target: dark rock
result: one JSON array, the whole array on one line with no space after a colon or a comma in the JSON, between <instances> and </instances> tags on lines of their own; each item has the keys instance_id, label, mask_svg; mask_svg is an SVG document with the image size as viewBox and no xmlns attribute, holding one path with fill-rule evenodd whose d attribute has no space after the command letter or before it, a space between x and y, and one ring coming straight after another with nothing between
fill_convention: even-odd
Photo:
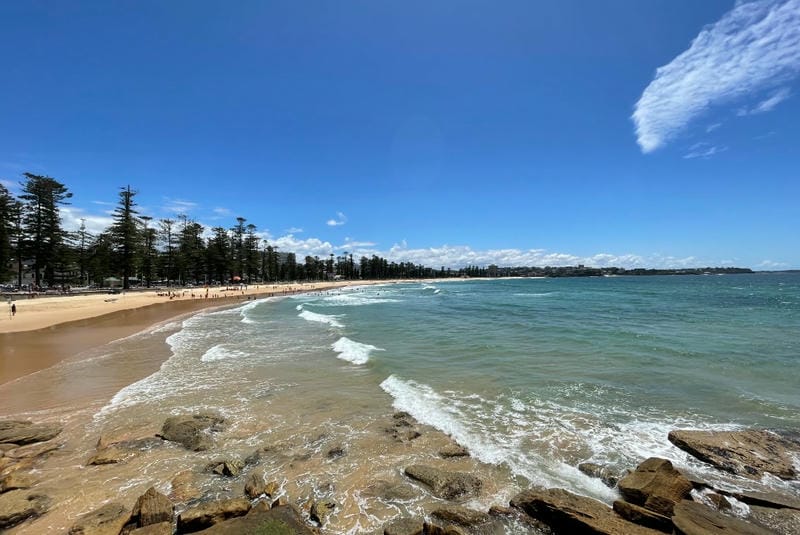
<instances>
[{"instance_id":1,"label":"dark rock","mask_svg":"<svg viewBox=\"0 0 800 535\"><path fill-rule=\"evenodd\" d=\"M790 452L798 452L798 445L772 432L760 430L728 431L708 431L674 430L669 433L668 438L673 444L697 458L718 468L735 474L758 479L766 472L783 479L795 479L798 475L794 468Z\"/></svg>"},{"instance_id":2,"label":"dark rock","mask_svg":"<svg viewBox=\"0 0 800 535\"><path fill-rule=\"evenodd\" d=\"M611 508L596 500L574 494L562 489L525 490L511 499L511 506L522 510L529 515L546 523L558 533L572 534L615 535L660 535L661 532L629 522L617 515Z\"/></svg>"},{"instance_id":3,"label":"dark rock","mask_svg":"<svg viewBox=\"0 0 800 535\"><path fill-rule=\"evenodd\" d=\"M323 525L328 517L333 511L336 505L333 501L315 501L311 506L310 513L309 515L311 519L321 525Z\"/></svg>"},{"instance_id":4,"label":"dark rock","mask_svg":"<svg viewBox=\"0 0 800 535\"><path fill-rule=\"evenodd\" d=\"M271 508L275 508L287 506L289 505L288 500L284 497L280 497L275 500L271 503Z\"/></svg>"},{"instance_id":5,"label":"dark rock","mask_svg":"<svg viewBox=\"0 0 800 535\"><path fill-rule=\"evenodd\" d=\"M231 518L243 516L249 511L251 506L249 500L242 498L236 498L205 503L182 512L178 517L177 526L179 531L185 533L198 531L202 530Z\"/></svg>"},{"instance_id":6,"label":"dark rock","mask_svg":"<svg viewBox=\"0 0 800 535\"><path fill-rule=\"evenodd\" d=\"M618 515L627 520L636 524L661 531L667 533L672 533L672 523L669 517L659 514L634 504L629 503L621 500L618 500L613 503L613 509Z\"/></svg>"},{"instance_id":7,"label":"dark rock","mask_svg":"<svg viewBox=\"0 0 800 535\"><path fill-rule=\"evenodd\" d=\"M172 535L174 531L172 522L163 522L139 528L134 529L127 534L129 535Z\"/></svg>"},{"instance_id":8,"label":"dark rock","mask_svg":"<svg viewBox=\"0 0 800 535\"><path fill-rule=\"evenodd\" d=\"M25 490L13 490L0 495L0 531L13 526L27 519L39 516L45 513L50 505L50 501L48 497Z\"/></svg>"},{"instance_id":9,"label":"dark rock","mask_svg":"<svg viewBox=\"0 0 800 535\"><path fill-rule=\"evenodd\" d=\"M407 484L400 484L383 481L378 481L368 486L364 491L365 496L381 498L386 501L408 501L416 498L418 494L416 490Z\"/></svg>"},{"instance_id":10,"label":"dark rock","mask_svg":"<svg viewBox=\"0 0 800 535\"><path fill-rule=\"evenodd\" d=\"M327 451L326 456L327 458L332 460L337 459L346 455L346 450L341 446L334 446Z\"/></svg>"},{"instance_id":11,"label":"dark rock","mask_svg":"<svg viewBox=\"0 0 800 535\"><path fill-rule=\"evenodd\" d=\"M470 455L467 449L457 444L451 444L444 447L439 451L439 455L444 458L466 457Z\"/></svg>"},{"instance_id":12,"label":"dark rock","mask_svg":"<svg viewBox=\"0 0 800 535\"><path fill-rule=\"evenodd\" d=\"M710 502L716 510L725 511L731 510L732 507L730 502L723 495L715 493L705 494L704 498Z\"/></svg>"},{"instance_id":13,"label":"dark rock","mask_svg":"<svg viewBox=\"0 0 800 535\"><path fill-rule=\"evenodd\" d=\"M158 492L154 487L150 487L143 495L139 497L135 505L131 514L131 520L135 523L137 527L142 527L163 522L172 522L174 513L174 507L171 501L164 495Z\"/></svg>"},{"instance_id":14,"label":"dark rock","mask_svg":"<svg viewBox=\"0 0 800 535\"><path fill-rule=\"evenodd\" d=\"M281 505L271 509L265 509L258 507L253 508L247 515L234 518L220 522L209 528L198 533L205 535L253 534L276 535L316 535L317 531L307 526L296 509L289 505Z\"/></svg>"},{"instance_id":15,"label":"dark rock","mask_svg":"<svg viewBox=\"0 0 800 535\"><path fill-rule=\"evenodd\" d=\"M55 437L61 433L62 427L40 424L34 424L28 421L2 421L0 424L0 443L11 443L19 445L24 445L47 441Z\"/></svg>"},{"instance_id":16,"label":"dark rock","mask_svg":"<svg viewBox=\"0 0 800 535\"><path fill-rule=\"evenodd\" d=\"M11 473L1 478L0 479L0 493L8 492L8 491L20 489L26 489L30 488L35 484L35 480L30 476L26 474L19 474L15 472L11 472Z\"/></svg>"},{"instance_id":17,"label":"dark rock","mask_svg":"<svg viewBox=\"0 0 800 535\"><path fill-rule=\"evenodd\" d=\"M396 442L410 442L422 435L416 427L416 422L407 412L398 412L393 415L391 425L383 430L390 435Z\"/></svg>"},{"instance_id":18,"label":"dark rock","mask_svg":"<svg viewBox=\"0 0 800 535\"><path fill-rule=\"evenodd\" d=\"M463 507L455 505L446 505L435 510L431 514L432 517L445 523L454 524L468 528L472 528L492 522L492 518L488 514Z\"/></svg>"},{"instance_id":19,"label":"dark rock","mask_svg":"<svg viewBox=\"0 0 800 535\"><path fill-rule=\"evenodd\" d=\"M130 520L130 514L126 507L117 503L108 503L97 509L80 517L76 523L69 529L69 535L118 535L123 527Z\"/></svg>"},{"instance_id":20,"label":"dark rock","mask_svg":"<svg viewBox=\"0 0 800 535\"><path fill-rule=\"evenodd\" d=\"M607 486L611 488L615 487L620 477L615 471L605 466L589 462L578 464L578 469L583 473L591 477L598 478Z\"/></svg>"},{"instance_id":21,"label":"dark rock","mask_svg":"<svg viewBox=\"0 0 800 535\"><path fill-rule=\"evenodd\" d=\"M214 445L208 433L213 430L217 430L219 425L223 423L224 419L216 415L210 414L198 414L199 415L169 417L164 423L161 432L159 436L165 440L180 443L186 448L192 451L201 451L209 449Z\"/></svg>"},{"instance_id":22,"label":"dark rock","mask_svg":"<svg viewBox=\"0 0 800 535\"><path fill-rule=\"evenodd\" d=\"M424 521L423 526L423 535L466 535L465 531L459 527L454 525L449 525L444 527L433 524Z\"/></svg>"},{"instance_id":23,"label":"dark rock","mask_svg":"<svg viewBox=\"0 0 800 535\"><path fill-rule=\"evenodd\" d=\"M244 463L242 461L236 459L228 460L217 461L207 466L206 470L218 475L230 477L235 477L239 475L244 467Z\"/></svg>"},{"instance_id":24,"label":"dark rock","mask_svg":"<svg viewBox=\"0 0 800 535\"><path fill-rule=\"evenodd\" d=\"M386 525L384 528L384 535L422 535L423 531L423 520L405 517L394 520Z\"/></svg>"},{"instance_id":25,"label":"dark rock","mask_svg":"<svg viewBox=\"0 0 800 535\"><path fill-rule=\"evenodd\" d=\"M768 529L780 535L795 535L800 534L800 511L792 509L776 509L754 505L750 507L750 514L747 519L752 522Z\"/></svg>"},{"instance_id":26,"label":"dark rock","mask_svg":"<svg viewBox=\"0 0 800 535\"><path fill-rule=\"evenodd\" d=\"M687 500L683 500L675 506L672 519L676 535L718 535L725 534L748 535L768 535L770 531L755 525L733 517L724 515L702 504Z\"/></svg>"},{"instance_id":27,"label":"dark rock","mask_svg":"<svg viewBox=\"0 0 800 535\"><path fill-rule=\"evenodd\" d=\"M625 500L636 505L642 506L665 516L671 516L674 505L688 496L693 487L692 483L673 467L669 460L657 458L649 458L640 464L635 471L622 478L618 483L618 487Z\"/></svg>"},{"instance_id":28,"label":"dark rock","mask_svg":"<svg viewBox=\"0 0 800 535\"><path fill-rule=\"evenodd\" d=\"M445 499L452 500L469 498L478 496L482 487L482 481L473 475L466 473L446 471L423 465L413 465L405 468L405 474L409 477L426 485L435 496Z\"/></svg>"}]
</instances>

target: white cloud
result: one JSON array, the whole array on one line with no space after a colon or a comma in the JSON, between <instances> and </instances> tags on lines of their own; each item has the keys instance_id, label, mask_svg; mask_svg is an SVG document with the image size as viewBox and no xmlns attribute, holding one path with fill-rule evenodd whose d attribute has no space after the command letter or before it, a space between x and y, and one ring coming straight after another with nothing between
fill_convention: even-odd
<instances>
[{"instance_id":1,"label":"white cloud","mask_svg":"<svg viewBox=\"0 0 800 535\"><path fill-rule=\"evenodd\" d=\"M294 234L303 233L303 229L301 228L295 227L291 227L287 229L284 231L288 234Z\"/></svg>"},{"instance_id":2,"label":"white cloud","mask_svg":"<svg viewBox=\"0 0 800 535\"><path fill-rule=\"evenodd\" d=\"M769 260L768 259L763 261L755 266L756 269L777 270L784 269L788 267L788 263L784 262L780 262Z\"/></svg>"},{"instance_id":3,"label":"white cloud","mask_svg":"<svg viewBox=\"0 0 800 535\"><path fill-rule=\"evenodd\" d=\"M344 225L347 221L347 217L341 212L337 212L337 219L330 219L325 223L329 226L339 226Z\"/></svg>"},{"instance_id":4,"label":"white cloud","mask_svg":"<svg viewBox=\"0 0 800 535\"><path fill-rule=\"evenodd\" d=\"M292 252L296 254L298 262L302 262L306 256L317 256L323 258L334 252L334 246L329 242L320 240L316 238L298 239L291 234L278 238L270 241L270 244L278 247L280 251L287 252Z\"/></svg>"},{"instance_id":5,"label":"white cloud","mask_svg":"<svg viewBox=\"0 0 800 535\"><path fill-rule=\"evenodd\" d=\"M62 206L60 209L62 227L68 231L77 231L80 227L83 219L85 223L86 230L93 235L97 235L107 230L113 222L112 216L93 214L86 213L83 209L72 206Z\"/></svg>"},{"instance_id":6,"label":"white cloud","mask_svg":"<svg viewBox=\"0 0 800 535\"><path fill-rule=\"evenodd\" d=\"M745 108L741 108L737 111L737 115L740 116L754 115L771 111L781 102L787 99L791 96L791 91L788 87L784 87L775 92L770 96L760 102L750 109Z\"/></svg>"},{"instance_id":7,"label":"white cloud","mask_svg":"<svg viewBox=\"0 0 800 535\"><path fill-rule=\"evenodd\" d=\"M685 159L701 158L706 159L714 155L727 151L729 147L723 146L718 146L705 142L699 142L688 148L689 152L682 157Z\"/></svg>"},{"instance_id":8,"label":"white cloud","mask_svg":"<svg viewBox=\"0 0 800 535\"><path fill-rule=\"evenodd\" d=\"M712 106L721 104L772 88L795 77L800 69L800 0L758 0L751 2L740 2L717 22L705 27L692 42L689 48L667 64L657 69L655 77L647 87L636 104L633 115L638 143L645 154L662 146L672 139L694 119Z\"/></svg>"}]
</instances>

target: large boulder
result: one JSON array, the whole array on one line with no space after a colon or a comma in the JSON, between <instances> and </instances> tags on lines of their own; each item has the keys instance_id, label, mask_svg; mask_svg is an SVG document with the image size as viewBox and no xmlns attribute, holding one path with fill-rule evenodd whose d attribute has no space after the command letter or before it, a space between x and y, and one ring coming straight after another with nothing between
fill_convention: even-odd
<instances>
[{"instance_id":1,"label":"large boulder","mask_svg":"<svg viewBox=\"0 0 800 535\"><path fill-rule=\"evenodd\" d=\"M164 423L159 435L162 439L178 443L192 451L202 451L210 449L213 445L209 432L217 429L224 421L224 419L214 414L203 413L194 415L170 417Z\"/></svg>"},{"instance_id":2,"label":"large boulder","mask_svg":"<svg viewBox=\"0 0 800 535\"><path fill-rule=\"evenodd\" d=\"M177 526L179 531L185 533L199 531L207 528L231 518L242 516L248 513L251 506L250 501L244 498L234 498L204 503L182 512L178 517Z\"/></svg>"},{"instance_id":3,"label":"large boulder","mask_svg":"<svg viewBox=\"0 0 800 535\"><path fill-rule=\"evenodd\" d=\"M593 499L576 495L562 489L540 489L523 491L515 496L510 502L511 506L521 509L530 516L542 521L559 533L570 533L594 535L661 535L661 532L626 521L605 504Z\"/></svg>"},{"instance_id":4,"label":"large boulder","mask_svg":"<svg viewBox=\"0 0 800 535\"><path fill-rule=\"evenodd\" d=\"M688 500L684 500L675 506L673 520L676 535L769 535L771 531L736 518L724 515L702 504Z\"/></svg>"},{"instance_id":5,"label":"large boulder","mask_svg":"<svg viewBox=\"0 0 800 535\"><path fill-rule=\"evenodd\" d=\"M62 431L62 427L40 424L34 424L29 421L0 421L0 443L9 443L19 445L23 445L47 441L57 436Z\"/></svg>"},{"instance_id":6,"label":"large boulder","mask_svg":"<svg viewBox=\"0 0 800 535\"><path fill-rule=\"evenodd\" d=\"M434 495L440 498L451 500L464 499L478 496L482 487L482 480L468 473L446 471L424 465L413 465L405 468L405 474L409 477L426 485Z\"/></svg>"},{"instance_id":7,"label":"large boulder","mask_svg":"<svg viewBox=\"0 0 800 535\"><path fill-rule=\"evenodd\" d=\"M798 474L793 465L790 452L799 452L796 444L772 432L760 430L721 431L675 430L668 433L668 438L674 445L701 460L711 464L718 468L735 474L758 479L766 472L783 479L796 479Z\"/></svg>"},{"instance_id":8,"label":"large boulder","mask_svg":"<svg viewBox=\"0 0 800 535\"><path fill-rule=\"evenodd\" d=\"M270 509L256 505L247 515L229 519L218 523L198 533L201 534L210 535L251 534L259 533L281 535L314 535L319 532L306 525L298 511L290 505L280 505Z\"/></svg>"},{"instance_id":9,"label":"large boulder","mask_svg":"<svg viewBox=\"0 0 800 535\"><path fill-rule=\"evenodd\" d=\"M99 508L80 517L73 526L69 529L69 535L118 535L130 518L130 513L125 506L118 503L108 503Z\"/></svg>"},{"instance_id":10,"label":"large boulder","mask_svg":"<svg viewBox=\"0 0 800 535\"><path fill-rule=\"evenodd\" d=\"M629 502L666 516L671 516L675 505L688 496L693 487L691 482L672 466L671 462L665 459L655 458L649 458L640 464L635 471L618 481L618 487L623 497Z\"/></svg>"},{"instance_id":11,"label":"large boulder","mask_svg":"<svg viewBox=\"0 0 800 535\"><path fill-rule=\"evenodd\" d=\"M46 496L30 492L26 490L13 490L0 495L0 532L17 524L27 519L39 516L45 513L49 507L50 501Z\"/></svg>"},{"instance_id":12,"label":"large boulder","mask_svg":"<svg viewBox=\"0 0 800 535\"><path fill-rule=\"evenodd\" d=\"M135 522L138 527L142 527L163 522L171 522L174 514L174 506L170 500L164 495L156 491L154 487L150 487L143 495L139 497L133 509L131 516L131 520Z\"/></svg>"}]
</instances>

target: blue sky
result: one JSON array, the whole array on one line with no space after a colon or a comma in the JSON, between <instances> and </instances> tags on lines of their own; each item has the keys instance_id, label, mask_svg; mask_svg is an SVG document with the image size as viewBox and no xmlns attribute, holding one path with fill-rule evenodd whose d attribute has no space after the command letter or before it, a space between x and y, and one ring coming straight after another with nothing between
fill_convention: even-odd
<instances>
[{"instance_id":1,"label":"blue sky","mask_svg":"<svg viewBox=\"0 0 800 535\"><path fill-rule=\"evenodd\" d=\"M183 213L209 227L230 227L242 215L282 249L303 255L346 251L455 267L467 264L540 265L574 264L638 266L731 265L765 268L800 268L800 0L548 2L346 2L64 2L54 1L0 2L0 181L13 188L24 171L47 174L64 182L75 195L63 218L69 227L84 217L91 229L103 228L121 185L133 185L141 211L158 218Z\"/></svg>"}]
</instances>

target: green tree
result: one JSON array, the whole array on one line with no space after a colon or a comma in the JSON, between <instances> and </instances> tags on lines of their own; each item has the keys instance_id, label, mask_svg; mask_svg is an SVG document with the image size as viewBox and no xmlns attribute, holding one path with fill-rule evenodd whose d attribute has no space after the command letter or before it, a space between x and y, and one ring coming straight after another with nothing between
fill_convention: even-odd
<instances>
[{"instance_id":1,"label":"green tree","mask_svg":"<svg viewBox=\"0 0 800 535\"><path fill-rule=\"evenodd\" d=\"M166 265L164 267L164 274L168 284L174 279L175 253L175 241L174 226L175 220L166 218L159 221L159 237L163 244L164 248L164 260Z\"/></svg>"},{"instance_id":2,"label":"green tree","mask_svg":"<svg viewBox=\"0 0 800 535\"><path fill-rule=\"evenodd\" d=\"M26 181L22 183L23 218L22 225L25 236L23 243L25 251L33 259L34 283L39 287L43 280L49 284L54 284L54 265L56 261L56 256L65 234L61 226L59 206L67 204L67 199L72 198L72 193L61 183L51 177L24 173Z\"/></svg>"},{"instance_id":3,"label":"green tree","mask_svg":"<svg viewBox=\"0 0 800 535\"><path fill-rule=\"evenodd\" d=\"M0 282L4 282L9 277L13 271L11 267L14 256L13 243L15 235L17 215L17 201L1 183L0 185Z\"/></svg>"},{"instance_id":4,"label":"green tree","mask_svg":"<svg viewBox=\"0 0 800 535\"><path fill-rule=\"evenodd\" d=\"M142 224L142 257L141 268L146 287L150 288L155 270L155 260L157 256L156 242L157 238L156 229L149 226L153 218L149 216L140 216L140 220Z\"/></svg>"},{"instance_id":5,"label":"green tree","mask_svg":"<svg viewBox=\"0 0 800 535\"><path fill-rule=\"evenodd\" d=\"M114 221L110 228L110 234L114 248L117 252L122 273L123 289L128 289L130 285L129 280L134 270L134 263L140 237L139 228L138 212L134 209L135 203L133 199L137 192L131 190L130 186L121 188L119 202L112 216Z\"/></svg>"}]
</instances>

